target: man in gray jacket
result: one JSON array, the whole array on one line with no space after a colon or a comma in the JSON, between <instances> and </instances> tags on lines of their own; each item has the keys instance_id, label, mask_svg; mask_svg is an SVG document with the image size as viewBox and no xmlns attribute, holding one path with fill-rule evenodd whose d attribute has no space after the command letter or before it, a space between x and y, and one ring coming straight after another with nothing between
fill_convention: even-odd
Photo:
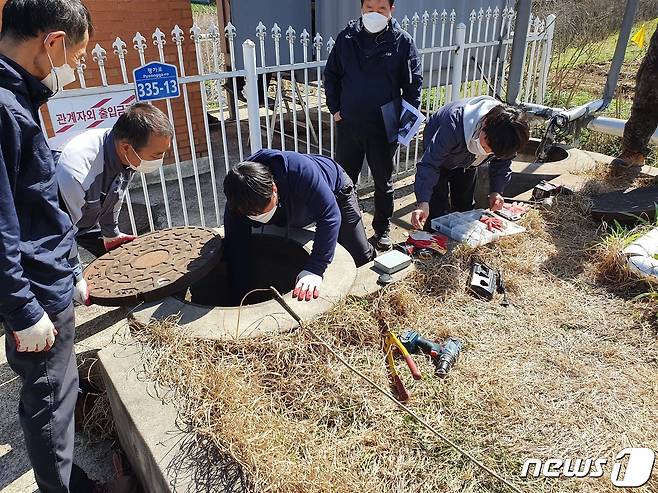
<instances>
[{"instance_id":1,"label":"man in gray jacket","mask_svg":"<svg viewBox=\"0 0 658 493\"><path fill-rule=\"evenodd\" d=\"M63 206L71 218L74 228L76 243L97 257L135 239L132 235L122 233L118 226L118 218L126 191L135 171L145 173L156 171L162 166L165 153L169 150L173 135L173 130L166 115L154 106L144 103L137 103L129 108L118 120L112 129L95 129L87 131L73 138L62 151L56 170L56 175ZM76 247L70 257L76 279L74 298L80 304L88 305L88 292L77 253Z\"/></svg>"}]
</instances>

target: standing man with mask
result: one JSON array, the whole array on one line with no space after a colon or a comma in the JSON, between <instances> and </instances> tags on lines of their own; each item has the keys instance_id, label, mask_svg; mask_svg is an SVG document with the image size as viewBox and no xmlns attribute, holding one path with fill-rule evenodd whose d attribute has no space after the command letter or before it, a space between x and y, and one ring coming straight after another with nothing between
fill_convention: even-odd
<instances>
[{"instance_id":1,"label":"standing man with mask","mask_svg":"<svg viewBox=\"0 0 658 493\"><path fill-rule=\"evenodd\" d=\"M111 130L103 129L88 130L72 139L64 148L58 162L56 176L64 208L72 220L77 244L98 257L136 238L120 232L118 224L119 215L126 191L135 172L148 173L157 171L162 166L165 154L170 148L173 136L173 130L166 115L154 106L146 103L137 103L129 108L118 120ZM86 282L82 276L82 271L76 247L71 256L76 281L74 298L79 304L89 305L89 298Z\"/></svg>"},{"instance_id":2,"label":"standing man with mask","mask_svg":"<svg viewBox=\"0 0 658 493\"><path fill-rule=\"evenodd\" d=\"M67 259L73 245L72 223L59 206L53 158L39 124L38 109L54 93L75 80L73 68L85 52L92 26L88 9L78 0L9 0L4 4L0 37L0 318L6 326L5 338L8 363L21 379L19 418L36 481L42 493L92 492L95 487L82 470L73 464L74 430L74 411L78 390L78 375L73 347L75 326L72 301L73 276Z\"/></svg>"},{"instance_id":3,"label":"standing man with mask","mask_svg":"<svg viewBox=\"0 0 658 493\"><path fill-rule=\"evenodd\" d=\"M327 63L324 74L327 103L337 125L337 160L356 184L365 156L368 162L375 185L375 212L372 226L375 231L376 247L381 250L388 250L392 244L389 234L390 222L394 210L393 161L398 142L389 142L381 107L391 103L399 107L401 97L417 109L420 105L422 76L420 60L412 37L404 31L392 16L395 0L361 0L362 17L351 22L339 35Z\"/></svg>"}]
</instances>

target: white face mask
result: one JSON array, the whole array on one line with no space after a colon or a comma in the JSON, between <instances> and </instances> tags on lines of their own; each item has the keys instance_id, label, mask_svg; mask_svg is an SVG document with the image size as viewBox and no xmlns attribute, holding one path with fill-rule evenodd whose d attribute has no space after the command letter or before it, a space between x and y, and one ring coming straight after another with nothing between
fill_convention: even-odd
<instances>
[{"instance_id":1,"label":"white face mask","mask_svg":"<svg viewBox=\"0 0 658 493\"><path fill-rule=\"evenodd\" d=\"M145 160L140 157L135 150L131 146L133 153L139 158L140 162L139 166L134 166L129 163L129 167L134 170L146 174L157 170L163 165L164 159L164 153L161 158L154 160ZM130 163L127 157L128 156L124 156L127 162Z\"/></svg>"},{"instance_id":2,"label":"white face mask","mask_svg":"<svg viewBox=\"0 0 658 493\"><path fill-rule=\"evenodd\" d=\"M266 212L256 216L247 216L250 220L264 224L268 223L273 217L277 210L278 202L277 200L277 205L276 205L268 212Z\"/></svg>"},{"instance_id":3,"label":"white face mask","mask_svg":"<svg viewBox=\"0 0 658 493\"><path fill-rule=\"evenodd\" d=\"M74 69L67 63L66 46L64 38L62 38L64 49L65 60L63 65L55 67L52 59L49 53L47 53L51 66L51 73L46 76L41 82L54 93L56 93L64 87L70 84L76 80ZM44 44L46 44L50 35L45 38Z\"/></svg>"},{"instance_id":4,"label":"white face mask","mask_svg":"<svg viewBox=\"0 0 658 493\"><path fill-rule=\"evenodd\" d=\"M487 156L492 153L490 153L485 150L481 142L481 135L482 135L481 131L476 131L472 139L468 142L467 147L469 151L473 154L477 156Z\"/></svg>"},{"instance_id":5,"label":"white face mask","mask_svg":"<svg viewBox=\"0 0 658 493\"><path fill-rule=\"evenodd\" d=\"M362 15L362 21L365 28L368 32L373 33L378 33L384 30L387 26L390 18L383 15L377 12L370 12Z\"/></svg>"},{"instance_id":6,"label":"white face mask","mask_svg":"<svg viewBox=\"0 0 658 493\"><path fill-rule=\"evenodd\" d=\"M472 146L477 152L473 153L479 156L486 156L489 154L484 148L479 138L475 138L477 139L473 139Z\"/></svg>"}]
</instances>

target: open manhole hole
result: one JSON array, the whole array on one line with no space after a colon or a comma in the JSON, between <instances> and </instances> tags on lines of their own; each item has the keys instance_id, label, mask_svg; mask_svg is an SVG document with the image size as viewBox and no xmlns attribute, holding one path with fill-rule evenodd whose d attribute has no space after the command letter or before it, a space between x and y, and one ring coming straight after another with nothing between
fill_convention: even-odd
<instances>
[{"instance_id":1,"label":"open manhole hole","mask_svg":"<svg viewBox=\"0 0 658 493\"><path fill-rule=\"evenodd\" d=\"M248 261L241 273L246 284L247 292L274 287L281 293L286 293L293 290L297 276L310 256L301 244L287 238L269 235L252 235L247 256L245 257ZM224 259L210 273L181 293L177 294L177 298L199 305L211 307L231 307L238 306L241 300L237 300L233 291L228 275L228 264ZM251 294L245 299L243 306L259 304L273 299L270 293L256 292Z\"/></svg>"},{"instance_id":2,"label":"open manhole hole","mask_svg":"<svg viewBox=\"0 0 658 493\"><path fill-rule=\"evenodd\" d=\"M173 316L177 318L183 336L197 338L222 340L254 337L292 330L298 325L269 293L252 294L241 307L236 305L227 274L227 267L224 259L191 283L157 302L141 306L131 312L131 318L145 325L154 320L166 320ZM357 270L351 255L341 246L337 244L334 259L325 272L319 298L308 302L295 300L291 294L298 273L302 270L313 248L314 232L302 229L292 229L288 232L268 228L267 234L255 231L251 237L248 255L250 262L244 273L249 289L259 289L274 286L288 301L303 320L311 320L334 308L339 301L350 293L356 278Z\"/></svg>"},{"instance_id":3,"label":"open manhole hole","mask_svg":"<svg viewBox=\"0 0 658 493\"><path fill-rule=\"evenodd\" d=\"M532 138L525 147L520 151L515 159L515 161L530 163L535 163L537 159L536 154L540 141ZM548 158L544 163L553 163L565 160L569 157L569 151L561 146L554 145L549 152Z\"/></svg>"},{"instance_id":4,"label":"open manhole hole","mask_svg":"<svg viewBox=\"0 0 658 493\"><path fill-rule=\"evenodd\" d=\"M579 173L593 166L594 162L592 158L581 150L567 147L557 144L550 149L548 159L542 163L537 162L536 154L540 141L532 138L513 160L511 181L505 191L505 195L511 198L519 196L531 190L542 181L550 181L562 175L567 175L573 173ZM488 187L488 173L486 177Z\"/></svg>"}]
</instances>

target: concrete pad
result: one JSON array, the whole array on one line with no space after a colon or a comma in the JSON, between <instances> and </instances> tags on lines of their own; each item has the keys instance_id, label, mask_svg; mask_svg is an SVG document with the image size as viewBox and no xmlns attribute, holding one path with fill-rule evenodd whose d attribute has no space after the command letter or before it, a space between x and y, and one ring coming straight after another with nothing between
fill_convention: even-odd
<instances>
[{"instance_id":1,"label":"concrete pad","mask_svg":"<svg viewBox=\"0 0 658 493\"><path fill-rule=\"evenodd\" d=\"M554 156L557 160L544 163L535 162L535 157L534 153L539 143L538 139L531 139L530 144L524 153L519 154L518 158L512 161L512 181L506 191L506 196L520 200L528 200L534 187L541 181L545 181L566 186L570 188L580 186L585 180L580 181L576 178L564 178L578 176L591 169L596 165L596 161L588 153L572 147L559 144L555 146Z\"/></svg>"},{"instance_id":2,"label":"concrete pad","mask_svg":"<svg viewBox=\"0 0 658 493\"><path fill-rule=\"evenodd\" d=\"M604 164L611 164L616 158L611 156L605 155L597 152L591 151L582 151L584 152L592 157L597 163ZM645 165L639 168L639 173L644 176L650 177L654 177L658 178L658 167Z\"/></svg>"},{"instance_id":3,"label":"concrete pad","mask_svg":"<svg viewBox=\"0 0 658 493\"><path fill-rule=\"evenodd\" d=\"M556 175L568 173L575 173L584 171L593 167L596 163L592 156L586 152L573 147L561 144L557 144L553 147L560 153L555 156L560 158L543 163L536 162L534 153L540 141L537 139L531 139L528 148L526 148L524 153L520 153L518 157L512 161L512 173L519 174Z\"/></svg>"},{"instance_id":4,"label":"concrete pad","mask_svg":"<svg viewBox=\"0 0 658 493\"><path fill-rule=\"evenodd\" d=\"M378 283L378 279L381 274L381 272L374 268L374 261L357 269L357 275L351 290L349 294L358 297L364 297L375 293L383 288ZM406 278L416 271L416 268L413 262L410 266L392 275L394 282L397 282Z\"/></svg>"},{"instance_id":5,"label":"concrete pad","mask_svg":"<svg viewBox=\"0 0 658 493\"><path fill-rule=\"evenodd\" d=\"M563 174L549 180L546 180L547 182L558 186L562 186L572 190L579 190L591 179L587 175L581 174ZM530 201L532 197L532 189L512 197L512 200Z\"/></svg>"},{"instance_id":6,"label":"concrete pad","mask_svg":"<svg viewBox=\"0 0 658 493\"><path fill-rule=\"evenodd\" d=\"M240 493L244 490L245 479L236 463L216 450L211 444L207 447L195 440L195 436L181 428L176 407L158 396L155 388L140 377L141 362L137 347L128 335L119 343L107 347L98 354L121 444L146 493L221 491Z\"/></svg>"}]
</instances>

